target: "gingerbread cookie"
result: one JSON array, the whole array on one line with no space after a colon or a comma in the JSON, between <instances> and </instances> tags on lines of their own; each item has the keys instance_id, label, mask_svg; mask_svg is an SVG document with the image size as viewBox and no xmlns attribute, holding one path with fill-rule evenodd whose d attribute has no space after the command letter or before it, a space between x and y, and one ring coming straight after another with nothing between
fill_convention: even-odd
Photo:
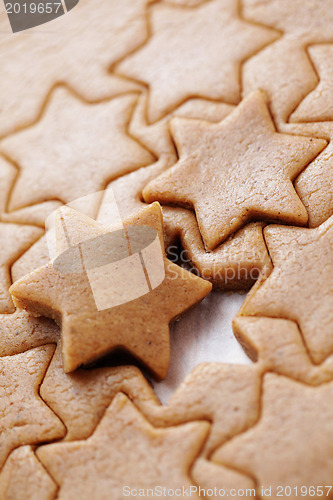
<instances>
[{"instance_id":1,"label":"gingerbread cookie","mask_svg":"<svg viewBox=\"0 0 333 500\"><path fill-rule=\"evenodd\" d=\"M289 319L297 322L304 338L310 354L315 363L321 363L333 350L333 342L331 334L332 310L333 297L332 292L332 266L333 216L323 224L314 229L273 226L265 227L264 234L273 263L273 270L269 277L253 291L251 291L242 309L242 316L266 316Z\"/></svg>"},{"instance_id":2,"label":"gingerbread cookie","mask_svg":"<svg viewBox=\"0 0 333 500\"><path fill-rule=\"evenodd\" d=\"M292 182L306 166L326 145L326 141L277 133L262 94L255 92L248 97L224 120L218 124L180 119L174 119L171 123L172 133L176 143L180 158L178 163L147 185L143 192L145 201L151 202L156 200L163 204L174 204L193 208L196 214L200 231L207 250L213 250L249 220L258 219L278 220L285 223L300 225L306 224L308 218L305 208L295 192Z\"/></svg>"},{"instance_id":3,"label":"gingerbread cookie","mask_svg":"<svg viewBox=\"0 0 333 500\"><path fill-rule=\"evenodd\" d=\"M152 427L125 395L119 393L109 408L92 436L85 441L79 441L71 443L59 443L37 449L37 455L61 488L58 493L59 500L79 497L83 500L93 498L118 500L124 497L124 487L130 491L152 488L159 485L168 489L190 488L191 482L188 473L208 434L209 426L208 422L195 422L165 429L157 429ZM198 499L198 494L192 497Z\"/></svg>"},{"instance_id":4,"label":"gingerbread cookie","mask_svg":"<svg viewBox=\"0 0 333 500\"><path fill-rule=\"evenodd\" d=\"M237 3L229 0L211 0L195 8L181 7L159 3L149 8L149 18L151 35L146 44L117 64L115 68L116 74L126 76L149 85L149 103L147 111L148 121L155 122L190 98L195 97L205 97L236 105L240 99L239 69L241 62L276 39L278 35L276 31L247 22L239 17Z\"/></svg>"},{"instance_id":5,"label":"gingerbread cookie","mask_svg":"<svg viewBox=\"0 0 333 500\"><path fill-rule=\"evenodd\" d=\"M137 94L130 94L99 103L89 104L81 100L66 88L61 87L54 90L41 118L35 125L9 137L2 142L1 149L20 166L20 171L11 195L9 205L10 211L47 200L57 199L67 203L84 196L102 190L111 179L125 173L150 164L154 161L154 157L136 141L126 133L126 128L137 99Z\"/></svg>"},{"instance_id":6,"label":"gingerbread cookie","mask_svg":"<svg viewBox=\"0 0 333 500\"><path fill-rule=\"evenodd\" d=\"M68 372L96 359L119 347L126 349L149 367L155 375L162 378L166 375L169 363L169 322L208 294L211 289L210 284L167 260L162 249L162 218L160 206L155 203L126 220L125 228L141 226L151 228L148 235L146 230L141 243L139 232L132 230L133 238L128 240L130 234L117 231L116 240L110 240L112 247L108 246L109 229L73 210L65 207L58 212L56 231L58 253L68 250L63 259L46 265L14 283L10 290L17 305L36 314L51 317L62 327L64 370ZM147 244L147 236L150 241L144 268L138 259L139 255L135 249ZM101 249L112 250L110 268ZM117 261L135 255L125 266L117 265ZM91 326L99 330L98 336L91 337ZM88 242L98 238L97 246ZM82 253L86 252L84 259L89 259L82 262ZM129 254L128 244L134 249ZM79 245L87 241L86 248ZM150 277L148 282L146 277L148 273Z\"/></svg>"},{"instance_id":7,"label":"gingerbread cookie","mask_svg":"<svg viewBox=\"0 0 333 500\"><path fill-rule=\"evenodd\" d=\"M296 491L303 491L304 496L312 496L308 493L310 486L315 494L321 491L316 489L321 486L326 492L330 486L333 471L332 458L332 400L333 382L317 387L311 387L274 374L267 374L264 378L263 392L261 405L262 409L261 415L257 424L242 435L236 437L216 451L212 458L214 462L231 466L253 477L257 483L257 493L263 498L279 498L279 489L283 492L290 488L292 495L296 498Z\"/></svg>"}]
</instances>

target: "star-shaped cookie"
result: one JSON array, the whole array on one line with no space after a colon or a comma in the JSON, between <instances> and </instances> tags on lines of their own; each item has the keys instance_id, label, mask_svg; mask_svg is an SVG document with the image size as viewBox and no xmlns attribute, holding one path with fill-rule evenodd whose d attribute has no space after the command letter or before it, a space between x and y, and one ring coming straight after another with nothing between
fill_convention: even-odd
<instances>
[{"instance_id":1,"label":"star-shaped cookie","mask_svg":"<svg viewBox=\"0 0 333 500\"><path fill-rule=\"evenodd\" d=\"M182 257L187 263L193 265L195 272L199 272L200 276L212 282L215 287L219 289L245 290L251 287L261 273L265 273L271 266L270 260L262 233L264 224L260 222L247 224L214 250L206 253L195 215L192 211L177 207L163 206L163 227L165 246L168 250L169 254L173 253L173 258L178 258L179 254L178 240L183 247ZM145 205L142 200L141 193L147 183L166 170L168 165L161 161L126 175L110 183L104 195L100 208L97 220L107 224L109 193L115 198L123 217L132 213ZM22 277L25 269L30 269L23 264L30 255L26 255L15 264L13 271L15 276ZM17 275L18 268L22 269Z\"/></svg>"},{"instance_id":2,"label":"star-shaped cookie","mask_svg":"<svg viewBox=\"0 0 333 500\"><path fill-rule=\"evenodd\" d=\"M276 220L287 223L299 225L305 225L308 218L305 208L298 197L292 182L306 166L328 143L323 140L277 133L262 94L258 91L248 96L228 117L218 124L211 124L201 121L176 118L171 123L171 129L179 154L179 162L147 185L143 192L144 199L149 203L156 200L163 204L175 204L187 207L192 207L195 211L200 231L207 250L212 250L248 221L257 218Z\"/></svg>"},{"instance_id":3,"label":"star-shaped cookie","mask_svg":"<svg viewBox=\"0 0 333 500\"><path fill-rule=\"evenodd\" d=\"M0 223L0 314L9 313L14 312L15 309L8 290L11 284L11 278L10 269L13 262L21 256L43 233L42 229L33 226L5 223Z\"/></svg>"},{"instance_id":4,"label":"star-shaped cookie","mask_svg":"<svg viewBox=\"0 0 333 500\"><path fill-rule=\"evenodd\" d=\"M167 405L161 406L152 404L143 406L142 410L154 426L163 426L178 425L188 421L201 420L207 420L212 423L210 434L202 451L202 455L208 458L215 449L231 437L243 431L253 425L258 418L261 381L261 369L256 365L245 366L232 364L214 363L202 363L195 367L183 381L172 396Z\"/></svg>"},{"instance_id":5,"label":"star-shaped cookie","mask_svg":"<svg viewBox=\"0 0 333 500\"><path fill-rule=\"evenodd\" d=\"M333 350L332 324L333 320L333 255L332 251L333 239L333 216L323 224L314 229L285 227L281 226L269 226L264 229L264 235L273 264L273 270L269 277L255 290L250 293L242 309L242 316L267 316L295 320L299 326L310 353L315 363L321 363Z\"/></svg>"},{"instance_id":6,"label":"star-shaped cookie","mask_svg":"<svg viewBox=\"0 0 333 500\"><path fill-rule=\"evenodd\" d=\"M162 230L162 215L160 206L156 203L138 212L124 222L126 231L120 230L113 234L108 227L102 225L68 207L59 210L56 222L56 235L59 258L36 270L12 285L11 292L17 305L35 314L47 316L56 320L62 330L64 368L66 372L72 371L82 364L88 363L118 348L124 348L149 367L155 375L162 378L166 375L169 364L169 322L205 297L211 291L211 284L167 260L164 254ZM137 230L142 225L144 230Z\"/></svg>"},{"instance_id":7,"label":"star-shaped cookie","mask_svg":"<svg viewBox=\"0 0 333 500\"><path fill-rule=\"evenodd\" d=\"M331 485L333 470L333 429L332 425L333 409L332 404L333 382L317 387L310 387L274 374L267 374L264 379L262 401L262 414L257 424L245 433L238 436L222 447L213 456L213 461L234 467L247 473L257 480L257 492L265 498L278 498L278 486L291 488L294 493L297 486L300 492L302 487L308 491L310 486L316 491L317 486L323 487ZM271 493L263 494L262 488L271 488ZM294 499L298 496L293 494Z\"/></svg>"},{"instance_id":8,"label":"star-shaped cookie","mask_svg":"<svg viewBox=\"0 0 333 500\"><path fill-rule=\"evenodd\" d=\"M331 0L313 0L309 1L299 0L242 0L243 15L248 19L264 24L280 31L282 35L276 42L266 47L244 63L242 74L243 96L259 88L266 93L271 104L272 113L278 125L287 122L301 100L314 89L318 82L318 77L309 58L307 50L310 45L318 43L332 43L332 31L333 13Z\"/></svg>"},{"instance_id":9,"label":"star-shaped cookie","mask_svg":"<svg viewBox=\"0 0 333 500\"><path fill-rule=\"evenodd\" d=\"M137 99L137 94L129 94L96 104L89 104L81 100L64 87L59 87L53 92L41 119L34 125L5 139L1 144L1 149L20 166L20 171L12 192L9 205L10 210L19 208L52 199L58 199L65 203L72 201L80 197L92 194L103 189L111 179L151 163L155 160L152 155L126 133L126 128Z\"/></svg>"},{"instance_id":10,"label":"star-shaped cookie","mask_svg":"<svg viewBox=\"0 0 333 500\"><path fill-rule=\"evenodd\" d=\"M142 44L147 36L146 10L147 0L107 0L96 0L92 3L88 0L79 0L71 12L52 21L28 30L13 34L3 5L0 17L0 64L3 72L6 76L6 81L0 82L0 136L2 137L36 120L43 106L43 102L50 91L57 83L66 83L82 94L85 99L103 99L138 88L138 86L109 72L110 65Z\"/></svg>"},{"instance_id":11,"label":"star-shaped cookie","mask_svg":"<svg viewBox=\"0 0 333 500\"><path fill-rule=\"evenodd\" d=\"M251 359L257 363L263 372L272 371L279 374L307 384L318 385L333 379L333 356L328 357L322 364L318 365L313 363L303 339L300 331L296 323L289 320L264 317L253 317L237 315L233 320L233 331Z\"/></svg>"},{"instance_id":12,"label":"star-shaped cookie","mask_svg":"<svg viewBox=\"0 0 333 500\"><path fill-rule=\"evenodd\" d=\"M205 422L194 422L179 426L162 429L153 428L124 394L118 394L109 408L92 436L85 441L79 441L71 443L61 443L38 448L36 454L60 487L58 495L59 500L73 498L106 500L111 498L117 500L124 498L124 487L135 490L137 495L139 490L161 486L167 489L189 488L191 484L188 472L200 450L209 431L209 424ZM191 495L197 500L199 495Z\"/></svg>"},{"instance_id":13,"label":"star-shaped cookie","mask_svg":"<svg viewBox=\"0 0 333 500\"><path fill-rule=\"evenodd\" d=\"M148 121L153 123L191 97L204 97L221 100L236 105L240 99L240 65L244 60L277 38L277 33L273 30L249 23L238 17L238 1L222 0L211 0L196 8L179 7L160 3L150 7L150 16L151 36L145 45L116 65L115 70L117 74L124 75L149 85Z\"/></svg>"},{"instance_id":14,"label":"star-shaped cookie","mask_svg":"<svg viewBox=\"0 0 333 500\"><path fill-rule=\"evenodd\" d=\"M66 427L67 432L65 437L65 441L70 441L87 438L92 434L113 398L119 392L125 392L131 400L140 407L142 405L153 406L158 403L157 397L148 383L138 368L134 366L98 367L91 369L79 369L72 373L64 373L60 341L41 385L40 390L41 396L46 403L62 421Z\"/></svg>"},{"instance_id":15,"label":"star-shaped cookie","mask_svg":"<svg viewBox=\"0 0 333 500\"><path fill-rule=\"evenodd\" d=\"M14 448L26 444L35 444L62 438L66 433L64 426L56 416L39 397L38 390L44 376L51 357L54 351L54 346L50 345L31 350L21 354L0 358L0 385L1 389L0 408L0 470L8 455Z\"/></svg>"}]
</instances>

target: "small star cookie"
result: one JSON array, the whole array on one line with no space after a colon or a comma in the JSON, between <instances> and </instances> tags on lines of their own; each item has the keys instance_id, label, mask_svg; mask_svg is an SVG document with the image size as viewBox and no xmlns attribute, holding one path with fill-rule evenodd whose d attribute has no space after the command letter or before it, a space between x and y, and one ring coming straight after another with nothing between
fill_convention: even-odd
<instances>
[{"instance_id":1,"label":"small star cookie","mask_svg":"<svg viewBox=\"0 0 333 500\"><path fill-rule=\"evenodd\" d=\"M60 487L58 495L59 500L72 498L108 500L108 499L119 500L124 497L124 487L135 490L153 488L159 485L171 489L189 488L191 484L188 472L200 450L209 431L209 424L205 422L194 422L165 429L153 428L124 394L118 394L108 409L93 435L85 441L78 441L71 443L61 443L38 448L36 454ZM193 495L194 499L198 500L199 495Z\"/></svg>"},{"instance_id":2,"label":"small star cookie","mask_svg":"<svg viewBox=\"0 0 333 500\"><path fill-rule=\"evenodd\" d=\"M241 314L245 316L267 316L292 320L298 323L310 354L315 363L321 363L328 355L333 353L332 323L333 319L333 256L332 252L333 238L333 216L317 228L312 229L277 226L269 226L264 229L264 235L273 264L273 271L265 281L250 293L243 306Z\"/></svg>"},{"instance_id":3,"label":"small star cookie","mask_svg":"<svg viewBox=\"0 0 333 500\"><path fill-rule=\"evenodd\" d=\"M137 99L137 94L128 94L101 103L89 104L81 100L64 87L59 87L53 92L41 118L36 124L3 140L0 148L21 167L9 201L9 209L12 210L54 199L67 203L82 197L104 189L106 184L112 179L153 162L155 158L136 141L127 135L126 128Z\"/></svg>"},{"instance_id":4,"label":"small star cookie","mask_svg":"<svg viewBox=\"0 0 333 500\"><path fill-rule=\"evenodd\" d=\"M24 353L0 358L0 385L1 389L0 408L0 468L3 466L10 452L19 446L27 444L36 444L61 438L65 435L66 430L61 422L42 400L37 392L39 388L54 350L53 346L49 345L31 350Z\"/></svg>"},{"instance_id":5,"label":"small star cookie","mask_svg":"<svg viewBox=\"0 0 333 500\"><path fill-rule=\"evenodd\" d=\"M316 486L331 485L333 470L333 464L331 458L333 454L333 431L332 422L333 410L332 406L333 382L317 387L307 386L276 374L267 374L264 378L262 400L262 413L257 424L246 432L236 437L216 451L212 458L214 462L230 466L242 471L255 479L257 483L257 493L264 498L278 498L278 486L291 488L294 497L299 496L294 493L296 487L307 496L312 496L308 493L310 486L316 491ZM263 492L262 488L267 490L267 494Z\"/></svg>"}]
</instances>

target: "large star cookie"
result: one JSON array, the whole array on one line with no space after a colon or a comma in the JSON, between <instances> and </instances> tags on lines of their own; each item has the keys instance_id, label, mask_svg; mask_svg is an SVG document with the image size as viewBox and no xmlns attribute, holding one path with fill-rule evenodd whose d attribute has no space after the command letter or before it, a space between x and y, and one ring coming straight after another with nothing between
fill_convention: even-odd
<instances>
[{"instance_id":1,"label":"large star cookie","mask_svg":"<svg viewBox=\"0 0 333 500\"><path fill-rule=\"evenodd\" d=\"M201 121L181 119L176 119L171 122L172 132L176 143L180 158L177 164L149 183L143 192L146 202L158 201L165 204L175 204L187 207L191 207L195 210L199 228L207 249L212 250L248 221L255 218L270 219L303 226L308 218L305 208L298 197L292 182L304 168L326 145L327 141L277 133L261 92L254 92L239 105L234 112L217 125Z\"/></svg>"},{"instance_id":2,"label":"large star cookie","mask_svg":"<svg viewBox=\"0 0 333 500\"><path fill-rule=\"evenodd\" d=\"M47 316L56 320L62 329L64 369L69 372L118 348L124 348L144 363L159 377L165 377L169 364L169 322L190 307L204 298L212 288L210 284L167 260L164 254L161 210L158 204L153 204L127 219L125 225L126 231L120 230L113 233L106 227L67 207L60 209L56 222L56 236L59 258L36 270L12 285L11 292L17 305L30 311L34 314Z\"/></svg>"}]
</instances>

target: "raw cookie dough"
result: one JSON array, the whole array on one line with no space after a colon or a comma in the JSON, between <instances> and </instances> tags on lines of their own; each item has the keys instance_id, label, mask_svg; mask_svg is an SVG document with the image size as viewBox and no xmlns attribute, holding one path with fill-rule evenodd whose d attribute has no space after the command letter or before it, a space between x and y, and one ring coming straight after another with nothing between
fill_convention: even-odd
<instances>
[{"instance_id":1,"label":"raw cookie dough","mask_svg":"<svg viewBox=\"0 0 333 500\"><path fill-rule=\"evenodd\" d=\"M120 500L124 498L124 487L135 488L153 488L158 485L173 489L185 487L189 488L191 484L188 472L200 450L209 432L209 424L205 422L194 422L166 429L153 428L124 394L118 394L109 408L92 436L85 441L78 441L71 443L59 443L37 449L37 456L49 471L60 487L58 495L59 500L70 500L75 499L90 500L95 497L101 500ZM199 495L192 495L195 500L199 499Z\"/></svg>"},{"instance_id":2,"label":"raw cookie dough","mask_svg":"<svg viewBox=\"0 0 333 500\"><path fill-rule=\"evenodd\" d=\"M279 498L278 486L291 488L293 498L297 497L294 488L306 488L308 492L311 485L316 490L317 486L323 487L326 495L325 485L331 485L333 470L333 463L331 458L333 454L332 400L333 392L333 382L316 387L307 386L275 374L266 374L264 380L261 407L261 415L257 424L242 435L236 437L216 451L212 458L214 462L228 465L253 477L257 483L257 493L263 498ZM262 493L262 488L271 488L266 495ZM310 499L311 492L303 496Z\"/></svg>"},{"instance_id":3,"label":"raw cookie dough","mask_svg":"<svg viewBox=\"0 0 333 500\"><path fill-rule=\"evenodd\" d=\"M52 262L36 270L12 285L11 292L17 306L28 310L37 315L42 315L53 318L61 326L64 368L66 372L73 371L81 365L91 362L117 348L121 347L130 352L148 367L159 379L166 376L169 364L169 322L187 309L203 299L211 290L211 284L165 259L164 252L162 230L162 215L160 206L156 203L141 210L126 220L125 227L136 226L148 226L158 233L164 278L160 285L146 292L140 297L125 296L123 302L113 307L109 306L98 309L95 296L102 293L103 301L119 300L119 287L130 280L135 286L138 269L132 259L127 266L119 266L119 273L115 274L116 269L112 268L112 273L117 277L113 279L113 288L109 286L110 275L98 273L94 279L89 279L85 268L81 271L80 257L83 242L111 233L108 228L67 207L60 209L56 221L57 248L60 254L70 246L78 256L70 265L67 271L55 268ZM149 263L154 277L159 274L157 255L153 254ZM123 249L129 255L125 241L117 252ZM130 294L133 287L128 287L121 293ZM93 253L92 257L98 266L98 257ZM91 288L93 282L96 293ZM98 335L91 334L98 330Z\"/></svg>"},{"instance_id":4,"label":"raw cookie dough","mask_svg":"<svg viewBox=\"0 0 333 500\"><path fill-rule=\"evenodd\" d=\"M66 87L59 87L53 91L40 120L35 124L3 140L0 148L19 165L20 170L9 201L9 210L18 209L32 204L54 199L67 203L84 196L92 194L103 189L110 180L121 175L154 162L155 157L128 135L126 129L137 99L137 94L129 94L105 101L91 104L83 101Z\"/></svg>"},{"instance_id":5,"label":"raw cookie dough","mask_svg":"<svg viewBox=\"0 0 333 500\"><path fill-rule=\"evenodd\" d=\"M292 183L299 173L323 150L327 143L323 140L277 133L262 94L258 91L248 96L230 115L218 124L210 124L206 122L176 118L171 121L171 129L179 155L178 163L150 182L143 191L143 196L146 202L158 201L163 204L170 204L193 208L196 214L200 231L207 250L213 250L247 222L254 219L275 220L296 225L306 225L308 218L305 208L299 199Z\"/></svg>"},{"instance_id":6,"label":"raw cookie dough","mask_svg":"<svg viewBox=\"0 0 333 500\"><path fill-rule=\"evenodd\" d=\"M211 0L196 8L188 8L158 3L149 7L149 18L151 35L146 44L115 66L116 74L123 75L149 85L148 122L155 122L190 98L195 97L203 97L219 100L231 104L237 104L240 100L240 64L246 59L269 43L273 42L278 36L277 31L255 24L249 23L239 17L238 2L227 0Z\"/></svg>"},{"instance_id":7,"label":"raw cookie dough","mask_svg":"<svg viewBox=\"0 0 333 500\"><path fill-rule=\"evenodd\" d=\"M38 388L42 381L51 357L54 351L54 346L48 345L31 350L24 353L0 358L0 385L1 389L0 408L0 470L11 451L17 447L26 444L36 444L61 438L67 433L62 423L38 395Z\"/></svg>"},{"instance_id":8,"label":"raw cookie dough","mask_svg":"<svg viewBox=\"0 0 333 500\"><path fill-rule=\"evenodd\" d=\"M241 315L246 316L268 316L293 320L298 323L309 353L315 363L322 363L333 351L332 323L333 319L333 255L332 251L333 239L333 216L316 229L286 227L273 225L264 228L264 234L273 264L273 270L269 277L250 292L242 308Z\"/></svg>"}]
</instances>

